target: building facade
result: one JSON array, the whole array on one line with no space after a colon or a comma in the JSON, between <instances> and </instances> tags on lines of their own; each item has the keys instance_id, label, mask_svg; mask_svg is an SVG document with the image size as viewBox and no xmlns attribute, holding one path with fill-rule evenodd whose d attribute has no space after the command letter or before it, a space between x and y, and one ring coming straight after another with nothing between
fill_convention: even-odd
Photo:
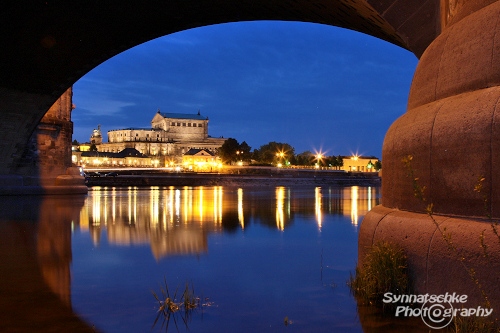
<instances>
[{"instance_id":1,"label":"building facade","mask_svg":"<svg viewBox=\"0 0 500 333\"><path fill-rule=\"evenodd\" d=\"M92 151L76 151L72 153L76 160L79 161L79 165L99 168L100 167L144 167L159 166L159 159L153 159L139 152L133 148L127 148L117 153Z\"/></svg>"},{"instance_id":2,"label":"building facade","mask_svg":"<svg viewBox=\"0 0 500 333\"><path fill-rule=\"evenodd\" d=\"M202 116L199 112L195 114L167 113L161 113L159 109L151 121L151 128L136 128L132 127L123 129L117 129L108 131L108 142L102 142L102 135L100 127L94 129L90 138L91 144L94 144L98 152L107 153L119 153L125 149L132 148L156 161L159 160L158 166L170 166L182 164L182 156L191 149L202 149L207 151L214 155L218 155L218 150L224 142L225 138L213 138L208 135L208 117Z\"/></svg>"},{"instance_id":3,"label":"building facade","mask_svg":"<svg viewBox=\"0 0 500 333\"><path fill-rule=\"evenodd\" d=\"M378 162L378 158L371 156L366 157L362 156L358 156L354 155L355 156L343 156L343 165L341 169L342 170L356 172L378 172L375 167L375 163Z\"/></svg>"},{"instance_id":4,"label":"building facade","mask_svg":"<svg viewBox=\"0 0 500 333\"><path fill-rule=\"evenodd\" d=\"M199 172L210 172L219 171L222 165L220 158L211 152L205 149L191 149L183 155L182 159L183 163L183 167L188 170Z\"/></svg>"}]
</instances>

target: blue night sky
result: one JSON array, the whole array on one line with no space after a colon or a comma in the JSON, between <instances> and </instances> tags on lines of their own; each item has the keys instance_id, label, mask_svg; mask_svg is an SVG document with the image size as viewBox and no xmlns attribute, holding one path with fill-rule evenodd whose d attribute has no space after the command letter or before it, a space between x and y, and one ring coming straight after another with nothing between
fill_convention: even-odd
<instances>
[{"instance_id":1,"label":"blue night sky","mask_svg":"<svg viewBox=\"0 0 500 333\"><path fill-rule=\"evenodd\" d=\"M73 87L75 109L72 114L74 125L73 138L81 142L87 142L93 129L99 124L107 141L107 130L131 127L151 128L150 122L156 111L195 114L200 110L201 114L210 118L209 134L214 137L234 138L240 142L245 141L254 149L271 141L287 143L294 147L297 154L306 151L321 151L329 155L345 155L356 153L381 157L383 138L391 123L405 112L410 85L418 59L408 51L373 37L345 29L311 23L262 21L223 24L188 30L159 38L130 49L110 59L82 77Z\"/></svg>"}]
</instances>

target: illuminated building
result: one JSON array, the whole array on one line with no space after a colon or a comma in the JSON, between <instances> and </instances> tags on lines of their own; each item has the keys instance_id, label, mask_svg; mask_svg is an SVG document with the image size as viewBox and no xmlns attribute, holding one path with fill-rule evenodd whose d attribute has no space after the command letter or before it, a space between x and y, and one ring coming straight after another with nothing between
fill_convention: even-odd
<instances>
[{"instance_id":1,"label":"illuminated building","mask_svg":"<svg viewBox=\"0 0 500 333\"><path fill-rule=\"evenodd\" d=\"M213 138L208 135L208 117L202 116L199 112L195 114L167 113L161 113L159 109L151 121L151 128L136 128L132 127L123 129L116 129L108 131L108 143L102 142L102 135L100 127L94 129L90 138L90 142L96 146L97 150L101 153L118 153L127 148L133 148L143 154L159 161L160 166L165 166L172 161L176 164L182 163L182 156L191 149L203 149L210 152L215 155L224 142L225 138Z\"/></svg>"},{"instance_id":2,"label":"illuminated building","mask_svg":"<svg viewBox=\"0 0 500 333\"><path fill-rule=\"evenodd\" d=\"M374 168L375 164L378 160L378 158L371 156L366 157L362 156L352 155L354 156L343 156L343 165L341 169L346 171L369 172L376 172L379 171Z\"/></svg>"},{"instance_id":3,"label":"illuminated building","mask_svg":"<svg viewBox=\"0 0 500 333\"><path fill-rule=\"evenodd\" d=\"M219 158L213 153L205 149L191 149L182 156L182 163L184 168L195 171L203 171L208 172L215 171L222 166Z\"/></svg>"},{"instance_id":4,"label":"illuminated building","mask_svg":"<svg viewBox=\"0 0 500 333\"><path fill-rule=\"evenodd\" d=\"M98 167L103 166L113 166L118 167L123 166L148 167L154 165L154 160L133 148L127 148L118 153L91 151L85 151L81 152L75 151L73 153L73 161L78 164L84 166Z\"/></svg>"}]
</instances>

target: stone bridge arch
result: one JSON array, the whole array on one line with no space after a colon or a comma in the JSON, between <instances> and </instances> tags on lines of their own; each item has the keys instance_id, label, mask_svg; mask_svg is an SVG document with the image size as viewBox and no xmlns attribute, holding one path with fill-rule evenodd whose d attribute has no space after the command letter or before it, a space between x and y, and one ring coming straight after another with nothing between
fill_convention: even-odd
<instances>
[{"instance_id":1,"label":"stone bridge arch","mask_svg":"<svg viewBox=\"0 0 500 333\"><path fill-rule=\"evenodd\" d=\"M410 50L420 59L411 88L407 112L392 125L385 138L383 149L382 205L371 211L365 218L361 228L359 249L361 260L365 248L379 239L391 239L407 248L412 266L421 273L417 288L421 291L435 292L444 284L425 279L453 262L453 258L430 255L447 250L425 212L425 204L434 204L434 213L441 215L436 223L450 224L460 237L453 240L463 246L468 263L475 263L478 256L478 235L489 227L474 221L481 216L500 217L500 177L496 171L500 156L500 63L500 2L496 0L289 0L133 0L119 3L109 0L68 1L47 0L2 4L0 12L1 32L0 75L0 193L9 194L42 191L50 187L54 172L64 172L64 163L46 175L33 156L37 142L32 135L49 108L57 100L53 112L71 107L66 98L72 93L67 89L89 70L122 51L157 37L186 29L220 23L255 20L291 20L326 24L356 30L385 40ZM483 261L476 270L478 279L487 279L490 272L500 271L499 242L488 245L491 253L496 255L492 261ZM43 123L39 130L56 139L62 131L71 131L71 122L56 116ZM425 188L425 203L414 197L413 178L418 178L420 188ZM411 155L413 177L409 178L402 159ZM493 288L491 299L500 300L496 279L488 286ZM452 285L447 280L448 291L464 291L464 285ZM66 136L60 146L54 146L54 151L70 147ZM473 191L481 178L481 192ZM490 230L485 236L487 240L495 239Z\"/></svg>"},{"instance_id":2,"label":"stone bridge arch","mask_svg":"<svg viewBox=\"0 0 500 333\"><path fill-rule=\"evenodd\" d=\"M80 2L38 1L25 5L13 3L3 6L0 16L3 32L0 38L3 50L0 56L0 132L3 138L0 142L0 191L6 193L28 186L33 190L37 186L42 192L55 184L57 175L65 173L65 166L69 165L69 142L72 130L72 122L63 113L69 113L71 105L71 91L67 91L79 78L98 65L115 55L134 46L158 37L191 28L220 23L257 20L280 20L312 22L347 28L371 35L408 49L419 56L438 32L437 4L432 2L422 4L416 1L410 7L406 1L324 0L313 1L303 0L244 0L240 1L218 0L131 1L119 5L112 1L94 1ZM416 25L409 12L425 18ZM40 124L41 119L57 99L57 103ZM408 12L408 17L404 18L400 15L403 10Z\"/></svg>"},{"instance_id":3,"label":"stone bridge arch","mask_svg":"<svg viewBox=\"0 0 500 333\"><path fill-rule=\"evenodd\" d=\"M383 204L387 207L423 212L420 203L413 199L413 191L401 161L404 156L413 155L415 173L428 191L429 200L435 201L438 213L481 217L486 212L483 197L466 194L480 176L485 178L483 188L488 197L486 210L490 216L499 217L500 177L495 176L494 167L498 160L496 108L497 89L500 78L498 62L499 44L496 36L499 1L481 0L471 2L448 0L409 1L405 0L244 0L240 1L218 0L131 1L118 6L114 1L93 1L81 2L50 1L32 2L27 5L13 2L3 6L0 16L3 27L1 36L0 77L0 188L5 193L24 185L47 187L53 185L54 173L64 173L64 165L56 165L49 172L36 163L37 143L32 134L36 127L48 137L57 137L63 132L62 142L47 138L51 152L68 151L72 123L61 115L62 110L70 108L70 86L88 71L118 53L154 38L185 29L219 23L254 20L291 20L320 23L352 29L380 38L410 50L420 59L411 89L407 113L393 124L386 137L383 150L384 171L383 188ZM48 108L57 100L53 114L60 114L38 125ZM467 157L471 163L461 163Z\"/></svg>"}]
</instances>

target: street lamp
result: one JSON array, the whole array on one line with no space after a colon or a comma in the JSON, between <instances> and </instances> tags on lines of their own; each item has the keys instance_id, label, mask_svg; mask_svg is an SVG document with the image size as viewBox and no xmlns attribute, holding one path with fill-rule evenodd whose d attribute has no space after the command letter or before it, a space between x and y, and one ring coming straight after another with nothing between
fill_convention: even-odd
<instances>
[{"instance_id":1,"label":"street lamp","mask_svg":"<svg viewBox=\"0 0 500 333\"><path fill-rule=\"evenodd\" d=\"M319 168L321 163L322 157L323 159L323 154L321 153L317 153L317 155L315 156L318 162L316 164L316 168Z\"/></svg>"},{"instance_id":2,"label":"street lamp","mask_svg":"<svg viewBox=\"0 0 500 333\"><path fill-rule=\"evenodd\" d=\"M281 162L284 157L284 152L280 151L276 153L277 161L278 162L277 165L278 167L282 167L282 163Z\"/></svg>"},{"instance_id":3,"label":"street lamp","mask_svg":"<svg viewBox=\"0 0 500 333\"><path fill-rule=\"evenodd\" d=\"M237 164L241 166L243 163L242 164L242 159L243 151L238 151L240 150L236 151L237 156L237 160L239 160L239 162ZM240 157L241 154L241 159Z\"/></svg>"}]
</instances>

